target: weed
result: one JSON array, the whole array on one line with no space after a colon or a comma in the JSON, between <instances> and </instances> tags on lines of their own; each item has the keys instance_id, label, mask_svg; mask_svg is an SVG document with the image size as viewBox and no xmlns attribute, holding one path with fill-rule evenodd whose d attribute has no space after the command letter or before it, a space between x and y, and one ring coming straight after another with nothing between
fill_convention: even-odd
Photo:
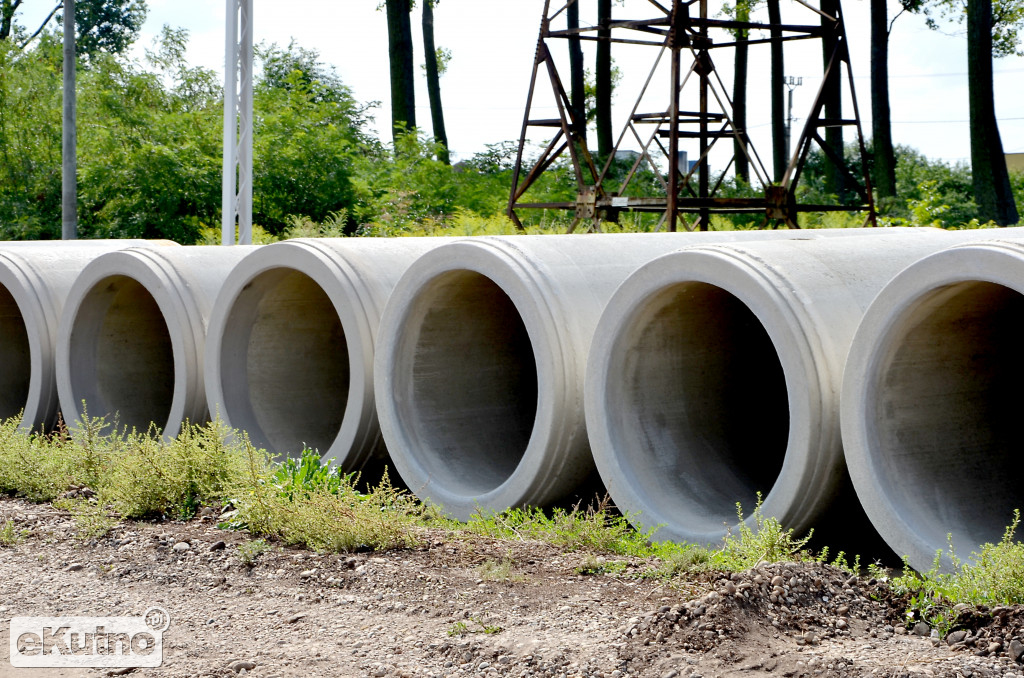
<instances>
[{"instance_id":1,"label":"weed","mask_svg":"<svg viewBox=\"0 0 1024 678\"><path fill-rule=\"evenodd\" d=\"M1024 544L1015 541L1014 536L1020 523L1020 511L1015 509L1011 523L1007 527L1000 542L996 544L986 543L965 562L958 557L952 544L951 535L945 566L942 551L937 552L932 569L920 574L914 571L905 560L902 575L893 579L891 584L895 593L909 595L907 624L922 620L937 629L943 636L950 630L957 618L955 607L959 604L995 606L1024 603Z\"/></svg>"},{"instance_id":2,"label":"weed","mask_svg":"<svg viewBox=\"0 0 1024 678\"><path fill-rule=\"evenodd\" d=\"M626 568L628 564L624 561L609 561L597 557L592 554L588 554L580 565L575 568L575 574L586 576L591 576L607 574L617 574L623 572Z\"/></svg>"},{"instance_id":3,"label":"weed","mask_svg":"<svg viewBox=\"0 0 1024 678\"><path fill-rule=\"evenodd\" d=\"M489 635L497 634L502 632L503 628L497 625L489 625L481 621L477 618L471 616L470 620L475 626L471 627L464 622L460 621L455 622L448 628L448 636L462 636L468 634L474 634L481 633Z\"/></svg>"},{"instance_id":4,"label":"weed","mask_svg":"<svg viewBox=\"0 0 1024 678\"><path fill-rule=\"evenodd\" d=\"M456 636L460 636L464 635L469 632L467 624L461 621L452 623L448 630L448 635L452 637Z\"/></svg>"},{"instance_id":5,"label":"weed","mask_svg":"<svg viewBox=\"0 0 1024 678\"><path fill-rule=\"evenodd\" d=\"M707 571L715 568L715 554L707 548L695 545L687 545L686 547L672 550L662 556L658 567L645 573L645 576L666 579L670 579L695 572Z\"/></svg>"},{"instance_id":6,"label":"weed","mask_svg":"<svg viewBox=\"0 0 1024 678\"><path fill-rule=\"evenodd\" d=\"M0 547L8 547L13 546L21 542L29 532L29 530L16 531L13 520L7 520L0 529Z\"/></svg>"},{"instance_id":7,"label":"weed","mask_svg":"<svg viewBox=\"0 0 1024 678\"><path fill-rule=\"evenodd\" d=\"M76 526L76 537L84 541L100 538L107 535L117 523L117 519L109 514L105 506L100 503L84 499L61 499L53 502L55 508L66 510L72 515Z\"/></svg>"},{"instance_id":8,"label":"weed","mask_svg":"<svg viewBox=\"0 0 1024 678\"><path fill-rule=\"evenodd\" d=\"M241 544L237 548L237 555L242 564L247 567L253 567L259 556L271 550L271 545L264 539L260 538Z\"/></svg>"},{"instance_id":9,"label":"weed","mask_svg":"<svg viewBox=\"0 0 1024 678\"><path fill-rule=\"evenodd\" d=\"M314 492L339 493L346 486L356 485L356 474L344 474L340 468L332 465L333 459L326 463L322 462L319 454L314 450L304 448L299 459L287 458L273 474L271 482L278 489L282 496L290 500L307 497Z\"/></svg>"},{"instance_id":10,"label":"weed","mask_svg":"<svg viewBox=\"0 0 1024 678\"><path fill-rule=\"evenodd\" d=\"M715 565L721 569L736 571L748 569L764 562L777 562L798 560L813 535L813 530L801 538L795 537L792 529L785 529L775 517L765 516L762 511L762 497L759 492L752 516L754 527L745 523L741 504L737 503L738 526L736 535L730 532L726 537L722 547L714 556Z\"/></svg>"},{"instance_id":11,"label":"weed","mask_svg":"<svg viewBox=\"0 0 1024 678\"><path fill-rule=\"evenodd\" d=\"M501 559L487 559L476 568L476 572L479 578L485 581L495 581L499 582L518 581L522 581L524 577L514 572L514 563L511 558L506 556Z\"/></svg>"}]
</instances>

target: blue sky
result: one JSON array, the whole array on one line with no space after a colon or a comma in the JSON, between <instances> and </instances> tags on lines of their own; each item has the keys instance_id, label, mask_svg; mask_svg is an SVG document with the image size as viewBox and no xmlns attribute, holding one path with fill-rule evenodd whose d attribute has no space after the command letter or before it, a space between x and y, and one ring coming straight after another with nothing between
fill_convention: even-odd
<instances>
[{"instance_id":1,"label":"blue sky","mask_svg":"<svg viewBox=\"0 0 1024 678\"><path fill-rule=\"evenodd\" d=\"M519 138L543 0L441 0L435 12L438 45L449 48L454 56L441 85L450 144L457 158L482 150L486 144ZM944 34L927 29L922 18L905 14L893 24L890 64L894 141L918 148L930 157L954 161L969 160L966 48L961 28L950 24ZM376 113L378 133L388 140L389 110L387 38L384 12L375 11L379 0L254 0L256 40L286 44L292 39L301 46L318 50L360 100L382 102ZM141 43L148 46L164 24L186 28L191 32L190 60L216 70L223 71L225 6L222 0L149 0L150 10ZM1006 152L1024 152L1024 58L1012 57L996 61L996 108ZM845 0L844 5L861 112L866 126L870 124L868 65L868 0ZM767 98L767 52L767 48L751 52L748 126L763 157L771 154L767 139L770 114ZM649 49L616 49L616 59L625 76L616 99L615 118L624 118L648 74L657 51ZM805 78L795 93L794 110L798 126L811 102L822 71L816 51L789 52L787 73ZM793 0L782 0L785 13L804 24L815 20ZM621 16L648 16L650 5L643 0L627 0ZM430 127L426 93L421 85L416 111L421 126ZM31 0L26 5L25 23L37 12L46 15L50 2ZM418 62L422 63L418 9L413 16ZM724 59L717 66L723 81L731 84L731 63ZM663 108L667 84L657 87L652 103ZM585 0L583 22L588 20L586 9L597 3Z\"/></svg>"}]
</instances>

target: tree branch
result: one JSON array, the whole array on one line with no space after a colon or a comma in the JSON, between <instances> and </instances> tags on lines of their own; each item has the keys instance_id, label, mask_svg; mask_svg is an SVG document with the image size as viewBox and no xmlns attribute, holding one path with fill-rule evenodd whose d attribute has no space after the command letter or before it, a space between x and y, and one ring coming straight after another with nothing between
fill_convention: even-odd
<instances>
[{"instance_id":1,"label":"tree branch","mask_svg":"<svg viewBox=\"0 0 1024 678\"><path fill-rule=\"evenodd\" d=\"M57 3L57 5L49 14L36 31L19 46L19 49L23 49L29 45L36 37L38 37L45 27L58 11L63 8L63 1Z\"/></svg>"},{"instance_id":2,"label":"tree branch","mask_svg":"<svg viewBox=\"0 0 1024 678\"><path fill-rule=\"evenodd\" d=\"M891 36L891 32L893 28L895 21L904 13L909 10L904 6L892 19L889 24L887 31L887 35Z\"/></svg>"}]
</instances>

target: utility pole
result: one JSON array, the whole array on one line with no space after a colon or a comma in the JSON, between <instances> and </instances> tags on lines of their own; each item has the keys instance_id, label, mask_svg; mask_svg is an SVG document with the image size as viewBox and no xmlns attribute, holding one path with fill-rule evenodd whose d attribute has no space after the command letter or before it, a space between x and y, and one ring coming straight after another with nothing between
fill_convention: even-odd
<instances>
[{"instance_id":1,"label":"utility pole","mask_svg":"<svg viewBox=\"0 0 1024 678\"><path fill-rule=\"evenodd\" d=\"M794 119L792 114L793 106L793 94L795 88L802 85L802 77L786 76L784 83L788 89L788 110L786 122L785 136L786 152L787 158L791 156L791 132L792 124Z\"/></svg>"},{"instance_id":2,"label":"utility pole","mask_svg":"<svg viewBox=\"0 0 1024 678\"><path fill-rule=\"evenodd\" d=\"M72 240L77 238L77 141L76 70L76 43L75 0L65 0L63 20L63 80L62 161L62 240Z\"/></svg>"},{"instance_id":3,"label":"utility pole","mask_svg":"<svg viewBox=\"0 0 1024 678\"><path fill-rule=\"evenodd\" d=\"M226 0L226 28L223 177L222 192L222 245L232 245L236 243L235 233L237 224L238 244L252 244L253 150L253 0Z\"/></svg>"}]
</instances>

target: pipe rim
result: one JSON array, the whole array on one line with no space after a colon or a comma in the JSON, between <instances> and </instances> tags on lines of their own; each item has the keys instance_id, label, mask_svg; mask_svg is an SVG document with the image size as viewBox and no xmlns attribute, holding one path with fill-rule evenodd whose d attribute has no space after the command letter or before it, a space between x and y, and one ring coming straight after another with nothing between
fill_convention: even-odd
<instances>
[{"instance_id":1,"label":"pipe rim","mask_svg":"<svg viewBox=\"0 0 1024 678\"><path fill-rule=\"evenodd\" d=\"M378 436L377 415L374 399L372 366L376 331L374 319L379 313L371 296L363 291L358 272L338 253L313 239L299 239L268 245L254 251L239 262L227 277L212 307L207 334L205 374L207 394L213 416L219 416L229 427L238 428L240 419L256 420L250 404L237 406L226 402L224 352L227 348L227 328L246 289L260 277L277 271L298 273L308 278L327 295L340 322L347 346L349 382L345 411L337 433L329 447L320 451L322 459L334 458L341 467L356 469L368 460ZM257 446L273 451L268 439L257 423L254 430L245 429ZM293 457L300 451L288 451Z\"/></svg>"},{"instance_id":2,"label":"pipe rim","mask_svg":"<svg viewBox=\"0 0 1024 678\"><path fill-rule=\"evenodd\" d=\"M824 447L822 417L827 411L827 374L821 363L820 339L800 302L788 285L772 284L772 278L785 283L784 271L754 267L760 263L755 256L743 252L741 243L723 246L697 246L666 254L642 266L619 286L598 322L588 364L585 397L588 427L595 462L613 500L642 530L656 529L661 539L711 544L720 542L737 523L735 513L723 517L722 528L710 529L691 528L678 514L661 512L647 498L647 490L617 453L634 443L621 439L611 432L610 419L603 416L613 391L622 382L610 383L624 358L619 344L639 315L664 292L686 284L703 284L719 288L744 305L766 332L783 372L789 416L786 445L777 477L762 499L762 515L776 517L788 528L805 529L794 512L805 499L805 484L821 475L821 461L814 453ZM752 506L743 505L744 524L754 527Z\"/></svg>"},{"instance_id":3,"label":"pipe rim","mask_svg":"<svg viewBox=\"0 0 1024 678\"><path fill-rule=\"evenodd\" d=\"M85 337L80 316L84 305L93 303L92 296L104 282L123 277L135 282L151 297L159 311L170 340L174 381L170 405L165 422L156 422L166 440L175 437L186 420L200 421L207 406L202 387L202 352L200 339L204 331L201 314L189 291L189 286L171 264L156 251L133 248L102 254L85 267L77 279L62 313L57 342L57 376L59 399L67 424L72 427L82 425L81 390L74 369L86 349L85 341L93 341L99 329L98 325ZM98 416L94 409L89 416Z\"/></svg>"},{"instance_id":4,"label":"pipe rim","mask_svg":"<svg viewBox=\"0 0 1024 678\"><path fill-rule=\"evenodd\" d=\"M945 536L929 540L907 517L914 515L915 497L910 494L887 491L877 436L869 430L870 413L878 407L878 397L870 397L872 384L879 383L886 365L897 350L896 343L907 333L900 321L908 319L917 310L939 302L941 294L955 292L958 287L975 283L995 285L1024 296L1024 279L1019 272L1024 266L1024 243L993 241L957 245L928 256L907 267L891 280L870 304L854 337L845 367L841 401L841 425L847 466L856 491L872 524L895 553L906 557L914 568L923 571L934 566L937 550L942 552L942 566L949 567L948 542ZM953 534L958 556L963 557L979 546L964 535ZM999 518L1008 523L1011 515Z\"/></svg>"},{"instance_id":5,"label":"pipe rim","mask_svg":"<svg viewBox=\"0 0 1024 678\"><path fill-rule=\"evenodd\" d=\"M542 272L527 259L515 256L515 244L497 239L481 238L446 244L422 255L400 279L385 308L380 325L380 336L374 371L380 424L392 461L406 485L421 498L439 504L448 515L464 521L480 510L497 511L542 501L549 478L545 449L564 443L572 427L554 417L555 410L564 406L576 367L571 355L567 353L558 320L563 315L558 308ZM492 283L509 298L523 323L532 348L536 372L537 396L536 413L528 442L514 471L497 486L479 493L467 493L448 486L447 479L433 474L420 456L430 447L402 424L408 420L399 404L406 400L401 393L411 385L410 375L397 372L397 356L407 352L414 341L409 325L417 301L426 294L445 276L454 273L477 274Z\"/></svg>"},{"instance_id":6,"label":"pipe rim","mask_svg":"<svg viewBox=\"0 0 1024 678\"><path fill-rule=\"evenodd\" d=\"M55 421L57 410L54 365L51 358L54 354L54 336L56 328L56 320L53 307L40 293L47 288L46 284L26 259L9 251L1 251L0 256L0 284L11 296L21 314L28 342L29 356L29 382L20 427L27 430L51 426Z\"/></svg>"}]
</instances>

